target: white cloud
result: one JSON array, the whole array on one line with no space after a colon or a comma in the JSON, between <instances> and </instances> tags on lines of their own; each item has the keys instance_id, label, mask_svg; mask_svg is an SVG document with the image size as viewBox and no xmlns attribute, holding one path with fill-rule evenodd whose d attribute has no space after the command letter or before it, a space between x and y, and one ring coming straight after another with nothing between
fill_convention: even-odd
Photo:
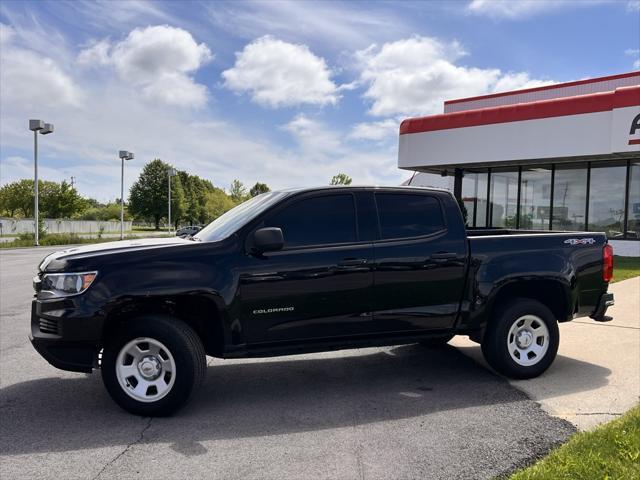
<instances>
[{"instance_id":1,"label":"white cloud","mask_svg":"<svg viewBox=\"0 0 640 480\"><path fill-rule=\"evenodd\" d=\"M367 49L357 52L356 56L361 70L361 81L369 86L363 96L372 102L369 113L378 116L440 113L445 100L542 85L552 82L531 79L526 72L504 73L497 69L486 69L455 65L455 62L467 54L458 42L444 43L437 39L417 36L385 44L380 47L373 45Z\"/></svg>"},{"instance_id":2,"label":"white cloud","mask_svg":"<svg viewBox=\"0 0 640 480\"><path fill-rule=\"evenodd\" d=\"M280 0L276 1L230 2L210 2L203 5L216 29L229 32L233 36L252 40L257 37L269 34L287 41L314 45L321 44L324 48L336 51L359 49L365 47L375 41L390 39L405 35L415 30L415 26L410 25L404 13L393 5L387 5L381 2L377 3L374 8L363 8L359 3L315 1Z\"/></svg>"},{"instance_id":3,"label":"white cloud","mask_svg":"<svg viewBox=\"0 0 640 480\"><path fill-rule=\"evenodd\" d=\"M567 8L574 8L591 7L610 3L614 3L618 0L591 0L587 1L579 0L472 0L466 7L468 12L493 18L516 19L526 18L541 13Z\"/></svg>"},{"instance_id":4,"label":"white cloud","mask_svg":"<svg viewBox=\"0 0 640 480\"><path fill-rule=\"evenodd\" d=\"M399 184L406 174L397 169L397 152L395 144L382 146L378 144L370 148L363 148L359 144L350 142L351 138L350 134L333 129L316 119L300 114L282 127L285 131L289 132L298 144L298 148L290 154L296 163L292 165L292 172L303 174L306 178L303 184L327 184L333 175L340 172L345 173L353 177L356 184ZM298 159L305 159L304 168L296 167Z\"/></svg>"},{"instance_id":5,"label":"white cloud","mask_svg":"<svg viewBox=\"0 0 640 480\"><path fill-rule=\"evenodd\" d=\"M635 12L640 11L640 0L629 0L627 4L627 9L630 11Z\"/></svg>"},{"instance_id":6,"label":"white cloud","mask_svg":"<svg viewBox=\"0 0 640 480\"><path fill-rule=\"evenodd\" d=\"M113 48L112 59L116 69L124 79L132 77L138 81L147 82L158 76L166 74L193 72L212 58L211 52L205 43L198 44L189 32L180 28L171 27L167 25L160 25L150 27L133 29L124 41L120 42Z\"/></svg>"},{"instance_id":7,"label":"white cloud","mask_svg":"<svg viewBox=\"0 0 640 480\"><path fill-rule=\"evenodd\" d=\"M338 101L337 85L331 80L331 73L324 59L313 54L306 45L288 43L269 36L264 36L245 46L241 52L237 53L234 67L221 73L226 87L239 94L247 92L251 94L252 100L260 105L273 108L303 104L313 104L317 105L334 104Z\"/></svg>"},{"instance_id":8,"label":"white cloud","mask_svg":"<svg viewBox=\"0 0 640 480\"><path fill-rule=\"evenodd\" d=\"M185 106L185 105L200 106L206 103L208 94L207 88L203 85L195 83L187 76L176 73L165 73L152 82L143 87L143 92L146 98L163 102L170 105L174 105Z\"/></svg>"},{"instance_id":9,"label":"white cloud","mask_svg":"<svg viewBox=\"0 0 640 480\"><path fill-rule=\"evenodd\" d=\"M4 24L0 24L0 36L2 43L2 54L0 60L0 102L4 108L9 108L13 105L19 104L32 109L37 109L44 106L69 105L78 106L81 100L82 92L72 79L60 66L57 62L36 52L25 49L14 43L16 36L14 29Z\"/></svg>"},{"instance_id":10,"label":"white cloud","mask_svg":"<svg viewBox=\"0 0 640 480\"><path fill-rule=\"evenodd\" d=\"M633 57L635 59L633 63L633 68L638 69L640 69L640 49L629 49L625 50L625 55Z\"/></svg>"},{"instance_id":11,"label":"white cloud","mask_svg":"<svg viewBox=\"0 0 640 480\"><path fill-rule=\"evenodd\" d=\"M467 6L468 10L473 13L485 15L492 17L508 18L510 19L519 18L540 12L556 9L561 7L567 3L559 0L472 0Z\"/></svg>"},{"instance_id":12,"label":"white cloud","mask_svg":"<svg viewBox=\"0 0 640 480\"><path fill-rule=\"evenodd\" d=\"M103 40L81 51L77 59L78 63L83 66L97 66L112 65L120 78L142 89L146 98L163 102L172 105L192 107L203 107L207 100L207 88L203 85L197 84L190 75L212 59L213 55L205 43L198 44L187 30L166 25L159 25L142 28L136 28L122 41L112 46L107 40Z\"/></svg>"},{"instance_id":13,"label":"white cloud","mask_svg":"<svg viewBox=\"0 0 640 480\"><path fill-rule=\"evenodd\" d=\"M359 140L381 141L391 139L396 139L398 134L400 122L394 119L381 120L383 121L358 123L354 126L349 134L349 138Z\"/></svg>"},{"instance_id":14,"label":"white cloud","mask_svg":"<svg viewBox=\"0 0 640 480\"><path fill-rule=\"evenodd\" d=\"M0 44L4 45L9 42L11 38L15 36L15 32L13 28L11 26L0 23Z\"/></svg>"},{"instance_id":15,"label":"white cloud","mask_svg":"<svg viewBox=\"0 0 640 480\"><path fill-rule=\"evenodd\" d=\"M105 40L94 43L89 47L82 50L78 56L77 63L82 66L93 67L98 66L102 67L108 65L111 61L110 56L111 44Z\"/></svg>"},{"instance_id":16,"label":"white cloud","mask_svg":"<svg viewBox=\"0 0 640 480\"><path fill-rule=\"evenodd\" d=\"M514 73L508 72L501 75L493 86L491 93L496 92L503 92L538 87L553 84L553 81L547 80L531 79L528 73L524 72Z\"/></svg>"},{"instance_id":17,"label":"white cloud","mask_svg":"<svg viewBox=\"0 0 640 480\"><path fill-rule=\"evenodd\" d=\"M299 114L286 124L281 127L293 136L304 151L306 155L312 155L315 157L329 153L336 153L342 148L340 135L336 132L325 128L321 123L302 114Z\"/></svg>"}]
</instances>

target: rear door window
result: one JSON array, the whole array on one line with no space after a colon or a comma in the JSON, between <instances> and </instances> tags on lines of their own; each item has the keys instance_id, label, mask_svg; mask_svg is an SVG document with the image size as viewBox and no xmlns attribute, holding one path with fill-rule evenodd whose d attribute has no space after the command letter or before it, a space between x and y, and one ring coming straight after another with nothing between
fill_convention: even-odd
<instances>
[{"instance_id":1,"label":"rear door window","mask_svg":"<svg viewBox=\"0 0 640 480\"><path fill-rule=\"evenodd\" d=\"M393 193L376 193L375 197L378 211L381 239L395 239L416 237L428 235L445 230L446 226L439 201L434 196L417 194Z\"/></svg>"}]
</instances>

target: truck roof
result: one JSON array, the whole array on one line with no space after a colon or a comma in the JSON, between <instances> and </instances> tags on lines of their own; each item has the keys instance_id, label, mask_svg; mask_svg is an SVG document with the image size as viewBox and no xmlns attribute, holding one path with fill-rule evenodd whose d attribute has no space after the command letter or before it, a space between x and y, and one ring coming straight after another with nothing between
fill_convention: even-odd
<instances>
[{"instance_id":1,"label":"truck roof","mask_svg":"<svg viewBox=\"0 0 640 480\"><path fill-rule=\"evenodd\" d=\"M366 190L391 190L404 191L408 190L421 191L431 191L451 193L448 189L432 187L408 186L403 185L401 186L367 185L331 185L329 186L298 187L276 190L277 192L290 193L298 193L318 191L326 190L339 189Z\"/></svg>"}]
</instances>

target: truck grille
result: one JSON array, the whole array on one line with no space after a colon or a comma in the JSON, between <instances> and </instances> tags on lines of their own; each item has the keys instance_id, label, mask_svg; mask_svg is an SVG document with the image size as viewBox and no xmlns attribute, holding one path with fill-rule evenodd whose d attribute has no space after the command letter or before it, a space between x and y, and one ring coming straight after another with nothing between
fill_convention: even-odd
<instances>
[{"instance_id":1,"label":"truck grille","mask_svg":"<svg viewBox=\"0 0 640 480\"><path fill-rule=\"evenodd\" d=\"M42 333L54 334L58 334L58 322L55 320L40 318L39 321L39 328Z\"/></svg>"}]
</instances>

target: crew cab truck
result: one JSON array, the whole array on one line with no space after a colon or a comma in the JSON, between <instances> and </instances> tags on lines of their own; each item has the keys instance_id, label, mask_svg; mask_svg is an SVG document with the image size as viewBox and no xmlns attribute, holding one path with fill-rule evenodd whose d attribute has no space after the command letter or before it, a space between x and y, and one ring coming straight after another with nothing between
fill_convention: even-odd
<instances>
[{"instance_id":1,"label":"crew cab truck","mask_svg":"<svg viewBox=\"0 0 640 480\"><path fill-rule=\"evenodd\" d=\"M39 353L55 367L83 373L100 368L107 391L120 406L136 415L155 416L172 414L190 398L206 374L206 355L223 358L258 357L419 342L428 347L443 345L455 335L466 335L480 344L488 363L497 371L512 378L530 378L542 374L554 360L560 342L558 325L580 315L607 322L606 309L614 302L607 290L613 267L612 249L603 233L567 233L497 230L467 231L457 201L449 192L411 187L328 187L264 193L230 210L192 237L138 240L71 248L45 257L34 280L35 296L32 306L31 341Z\"/></svg>"}]
</instances>

